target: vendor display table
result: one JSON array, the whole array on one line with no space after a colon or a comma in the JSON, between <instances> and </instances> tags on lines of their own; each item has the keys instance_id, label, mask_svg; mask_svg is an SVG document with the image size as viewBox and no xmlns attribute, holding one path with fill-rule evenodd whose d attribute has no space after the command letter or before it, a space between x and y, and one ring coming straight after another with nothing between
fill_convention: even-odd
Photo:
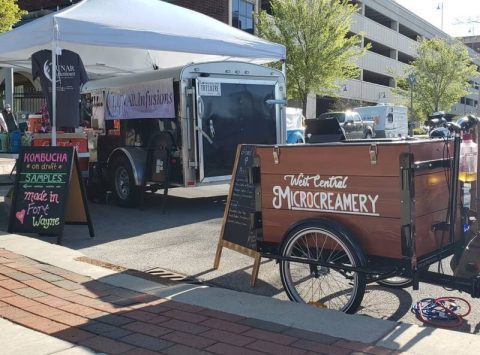
<instances>
[{"instance_id":1,"label":"vendor display table","mask_svg":"<svg viewBox=\"0 0 480 355\"><path fill-rule=\"evenodd\" d=\"M0 153L0 159L17 159L19 155L18 153Z\"/></svg>"}]
</instances>

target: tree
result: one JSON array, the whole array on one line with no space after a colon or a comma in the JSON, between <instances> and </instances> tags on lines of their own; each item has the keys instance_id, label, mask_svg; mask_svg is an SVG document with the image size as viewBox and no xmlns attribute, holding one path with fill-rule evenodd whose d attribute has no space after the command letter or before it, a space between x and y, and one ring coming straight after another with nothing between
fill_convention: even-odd
<instances>
[{"instance_id":1,"label":"tree","mask_svg":"<svg viewBox=\"0 0 480 355\"><path fill-rule=\"evenodd\" d=\"M258 35L273 42L284 44L286 49L287 97L301 100L305 113L307 95L310 91L320 95L335 95L339 88L337 83L342 80L357 77L359 73L358 67L355 63L355 59L366 52L366 48L361 48L362 39L360 35L350 35L349 31L352 15L357 11L357 7L346 0L271 0L272 16L268 16L265 11L261 11L256 18Z\"/></svg>"},{"instance_id":2,"label":"tree","mask_svg":"<svg viewBox=\"0 0 480 355\"><path fill-rule=\"evenodd\" d=\"M420 41L417 51L417 57L411 64L410 68L401 76L396 78L397 82L397 93L404 98L406 102L410 102L410 85L408 80L408 76L413 74L416 80L413 90L413 105L416 115L419 119L427 117L429 113L440 111L450 111L453 105L459 102L460 98L468 93L467 88L470 86L468 81L473 77L478 76L476 65L474 65L465 46L461 42L454 40L448 40L437 38L431 39L424 39Z\"/></svg>"},{"instance_id":3,"label":"tree","mask_svg":"<svg viewBox=\"0 0 480 355\"><path fill-rule=\"evenodd\" d=\"M11 30L13 25L21 19L23 15L27 14L27 12L19 8L17 4L17 0L0 0L0 32L3 32Z\"/></svg>"}]
</instances>

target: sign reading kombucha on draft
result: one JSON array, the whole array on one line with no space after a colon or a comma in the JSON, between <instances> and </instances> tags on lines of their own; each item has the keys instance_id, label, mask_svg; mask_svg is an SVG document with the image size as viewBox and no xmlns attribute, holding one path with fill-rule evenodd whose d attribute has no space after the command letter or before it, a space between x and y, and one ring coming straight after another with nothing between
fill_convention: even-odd
<instances>
[{"instance_id":1,"label":"sign reading kombucha on draft","mask_svg":"<svg viewBox=\"0 0 480 355\"><path fill-rule=\"evenodd\" d=\"M378 204L379 194L358 193L354 193L349 190L349 176L334 176L306 175L301 173L293 175L285 175L283 178L285 185L273 185L273 197L272 204L275 209L283 209L333 213L373 216L379 216L377 202Z\"/></svg>"},{"instance_id":2,"label":"sign reading kombucha on draft","mask_svg":"<svg viewBox=\"0 0 480 355\"><path fill-rule=\"evenodd\" d=\"M60 147L24 147L17 163L17 175L14 198L12 204L9 229L14 232L33 233L56 235L62 232L65 210L65 202L69 187L73 156L73 149Z\"/></svg>"}]
</instances>

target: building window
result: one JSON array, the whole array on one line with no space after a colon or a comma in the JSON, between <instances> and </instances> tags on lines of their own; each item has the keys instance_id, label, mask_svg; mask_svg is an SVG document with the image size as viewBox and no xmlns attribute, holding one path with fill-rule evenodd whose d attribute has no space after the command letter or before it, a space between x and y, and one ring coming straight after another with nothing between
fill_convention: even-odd
<instances>
[{"instance_id":1,"label":"building window","mask_svg":"<svg viewBox=\"0 0 480 355\"><path fill-rule=\"evenodd\" d=\"M253 13L255 10L254 4L252 2L245 0L232 0L232 26L240 29L249 33L253 34L254 30L254 20Z\"/></svg>"}]
</instances>

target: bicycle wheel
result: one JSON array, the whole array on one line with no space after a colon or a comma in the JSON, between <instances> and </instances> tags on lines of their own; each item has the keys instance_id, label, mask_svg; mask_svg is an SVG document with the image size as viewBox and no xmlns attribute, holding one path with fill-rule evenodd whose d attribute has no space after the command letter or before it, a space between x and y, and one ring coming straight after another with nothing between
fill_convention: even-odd
<instances>
[{"instance_id":1,"label":"bicycle wheel","mask_svg":"<svg viewBox=\"0 0 480 355\"><path fill-rule=\"evenodd\" d=\"M404 277L400 276L397 276L376 282L378 284L385 287L396 288L406 288L410 286L411 286L412 282L411 278Z\"/></svg>"},{"instance_id":2,"label":"bicycle wheel","mask_svg":"<svg viewBox=\"0 0 480 355\"><path fill-rule=\"evenodd\" d=\"M366 283L365 274L357 272L308 264L304 261L317 261L334 263L340 266L361 267L366 265L364 254L361 249L355 242L348 232L336 224L325 220L315 220L299 226L294 229L287 235L281 251L282 256L298 259L294 261L280 261L280 271L282 283L290 300L301 303L306 303L318 307L338 310L348 313L354 313L360 304L364 296Z\"/></svg>"}]
</instances>

